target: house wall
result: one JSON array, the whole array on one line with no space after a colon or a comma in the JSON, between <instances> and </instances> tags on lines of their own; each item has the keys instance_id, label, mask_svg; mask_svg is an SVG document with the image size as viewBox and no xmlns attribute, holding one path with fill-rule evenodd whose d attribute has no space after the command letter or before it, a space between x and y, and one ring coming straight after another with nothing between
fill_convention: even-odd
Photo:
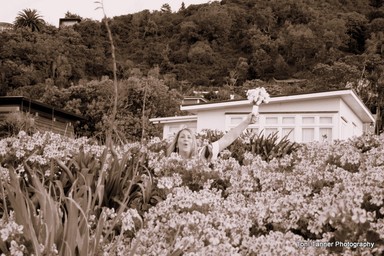
<instances>
[{"instance_id":1,"label":"house wall","mask_svg":"<svg viewBox=\"0 0 384 256\"><path fill-rule=\"evenodd\" d=\"M184 128L188 128L192 130L194 132L196 132L197 125L196 121L186 121L188 122L182 121L178 121L176 122L168 123L164 123L163 128L163 139L171 138L180 130Z\"/></svg>"},{"instance_id":2,"label":"house wall","mask_svg":"<svg viewBox=\"0 0 384 256\"><path fill-rule=\"evenodd\" d=\"M338 111L340 106L339 105L339 98L330 98L328 99L324 99L295 101L280 103L273 103L265 104L260 107L260 112L278 112L282 113L287 112L315 112Z\"/></svg>"},{"instance_id":3,"label":"house wall","mask_svg":"<svg viewBox=\"0 0 384 256\"><path fill-rule=\"evenodd\" d=\"M66 20L61 22L60 21L59 27L61 28L66 27L70 27L80 22L76 20Z\"/></svg>"},{"instance_id":4,"label":"house wall","mask_svg":"<svg viewBox=\"0 0 384 256\"><path fill-rule=\"evenodd\" d=\"M52 120L52 114L39 111L30 108L29 112L25 112L28 116L32 121L32 126L38 131L42 132L49 131L70 137L74 137L74 128L71 121L55 116ZM11 113L17 113L21 111L20 106L10 105L4 105L0 107L0 121L4 120Z\"/></svg>"},{"instance_id":5,"label":"house wall","mask_svg":"<svg viewBox=\"0 0 384 256\"><path fill-rule=\"evenodd\" d=\"M364 124L352 110L343 100L340 100L339 105L340 103L340 113L339 111L340 126L339 135L340 139L345 139L349 138L353 136L358 136L363 134L364 130Z\"/></svg>"},{"instance_id":6,"label":"house wall","mask_svg":"<svg viewBox=\"0 0 384 256\"><path fill-rule=\"evenodd\" d=\"M221 130L222 132L225 128L225 112L229 110L227 109L214 109L216 110L204 111L199 111L197 117L197 132L198 132L204 129ZM235 109L231 109L232 112ZM236 109L240 109L242 108L238 108Z\"/></svg>"}]
</instances>

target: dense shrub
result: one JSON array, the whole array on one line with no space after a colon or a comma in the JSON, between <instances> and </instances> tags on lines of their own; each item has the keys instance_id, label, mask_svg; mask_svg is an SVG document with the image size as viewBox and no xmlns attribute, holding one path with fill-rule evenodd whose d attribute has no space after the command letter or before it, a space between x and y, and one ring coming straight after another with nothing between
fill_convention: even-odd
<instances>
[{"instance_id":1,"label":"dense shrub","mask_svg":"<svg viewBox=\"0 0 384 256\"><path fill-rule=\"evenodd\" d=\"M8 113L3 115L0 121L0 138L3 138L11 136L16 136L19 132L23 130L29 132L27 133L31 133L36 130L34 126L34 122L32 117L22 112L11 112L13 113Z\"/></svg>"},{"instance_id":2,"label":"dense shrub","mask_svg":"<svg viewBox=\"0 0 384 256\"><path fill-rule=\"evenodd\" d=\"M166 142L158 139L149 140L144 144L134 143L107 148L85 138L71 139L48 133L29 136L22 132L17 136L0 140L1 182L0 191L2 198L0 205L0 251L6 255L59 255L70 254L91 255L255 255L381 255L384 251L384 137L369 135L331 143L309 143L279 157L264 159L262 155L245 151L241 165L227 150L215 162L207 163L198 159L184 160L176 155L164 157ZM243 148L249 149L249 144L243 144Z\"/></svg>"}]
</instances>

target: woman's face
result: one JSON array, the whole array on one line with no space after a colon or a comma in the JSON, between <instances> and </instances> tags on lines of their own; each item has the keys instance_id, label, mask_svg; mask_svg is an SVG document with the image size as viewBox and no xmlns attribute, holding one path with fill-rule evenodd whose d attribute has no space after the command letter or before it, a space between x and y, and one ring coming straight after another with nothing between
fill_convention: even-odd
<instances>
[{"instance_id":1,"label":"woman's face","mask_svg":"<svg viewBox=\"0 0 384 256\"><path fill-rule=\"evenodd\" d=\"M193 136L188 130L184 130L182 131L181 131L178 138L177 145L179 152L179 154L189 156L192 151L193 143Z\"/></svg>"}]
</instances>

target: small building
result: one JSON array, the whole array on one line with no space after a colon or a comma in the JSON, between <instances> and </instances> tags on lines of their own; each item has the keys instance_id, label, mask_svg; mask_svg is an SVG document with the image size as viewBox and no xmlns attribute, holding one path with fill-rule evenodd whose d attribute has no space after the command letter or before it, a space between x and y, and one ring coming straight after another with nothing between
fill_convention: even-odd
<instances>
[{"instance_id":1,"label":"small building","mask_svg":"<svg viewBox=\"0 0 384 256\"><path fill-rule=\"evenodd\" d=\"M205 103L209 102L203 97L197 96L185 96L182 101L182 105L189 105L196 104Z\"/></svg>"},{"instance_id":2,"label":"small building","mask_svg":"<svg viewBox=\"0 0 384 256\"><path fill-rule=\"evenodd\" d=\"M5 22L0 22L0 32L11 30L13 29L13 24Z\"/></svg>"},{"instance_id":3,"label":"small building","mask_svg":"<svg viewBox=\"0 0 384 256\"><path fill-rule=\"evenodd\" d=\"M85 118L79 115L55 108L47 104L32 100L22 96L2 96L0 99L0 121L3 121L9 114L14 113L25 113L27 118L31 118L33 129L40 132L49 131L70 137L74 137L74 126L76 122L85 120Z\"/></svg>"},{"instance_id":4,"label":"small building","mask_svg":"<svg viewBox=\"0 0 384 256\"><path fill-rule=\"evenodd\" d=\"M323 141L331 141L337 139L347 139L353 136L358 136L368 131L369 127L374 123L374 118L372 114L353 90L340 90L332 91L291 95L271 97L269 104L262 104L259 109L260 114L257 123L249 126L249 129L256 133L261 133L265 135L276 132L282 137L287 135L290 140L298 142ZM187 126L198 132L204 129L209 129L223 131L227 131L234 127L243 120L250 112L252 107L248 100L245 99L211 103L212 102L189 105L181 105L181 110L186 111L189 116L154 118L150 119L151 122L163 125L163 138L167 138L171 136L181 128Z\"/></svg>"},{"instance_id":5,"label":"small building","mask_svg":"<svg viewBox=\"0 0 384 256\"><path fill-rule=\"evenodd\" d=\"M60 18L59 21L59 28L70 27L81 22L81 19L79 18Z\"/></svg>"}]
</instances>

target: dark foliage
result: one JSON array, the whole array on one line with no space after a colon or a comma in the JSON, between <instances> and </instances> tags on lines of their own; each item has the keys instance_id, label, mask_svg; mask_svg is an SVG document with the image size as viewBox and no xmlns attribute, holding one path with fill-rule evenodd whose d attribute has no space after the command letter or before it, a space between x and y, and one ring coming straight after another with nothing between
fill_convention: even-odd
<instances>
[{"instance_id":1,"label":"dark foliage","mask_svg":"<svg viewBox=\"0 0 384 256\"><path fill-rule=\"evenodd\" d=\"M383 2L375 0L349 1L266 1L226 0L199 5L183 6L176 12L171 12L165 4L160 11L151 12L147 10L138 13L118 16L110 19L110 26L115 41L118 79L139 77L155 67L159 68L159 78L182 94L198 87L208 91L212 88L229 88L228 94L236 93L247 81L263 81L265 86L280 94L345 88L348 82L355 90L362 78L370 81L368 89L372 96L361 95L368 107L383 112L381 99L384 69ZM80 23L72 27L59 29L46 25L35 10L30 9L33 25L17 25L15 30L0 32L0 94L5 95L19 88L44 84L64 89L81 84L85 81L112 77L111 52L104 23L92 20L82 19ZM305 83L275 82L292 78L303 81Z\"/></svg>"}]
</instances>

